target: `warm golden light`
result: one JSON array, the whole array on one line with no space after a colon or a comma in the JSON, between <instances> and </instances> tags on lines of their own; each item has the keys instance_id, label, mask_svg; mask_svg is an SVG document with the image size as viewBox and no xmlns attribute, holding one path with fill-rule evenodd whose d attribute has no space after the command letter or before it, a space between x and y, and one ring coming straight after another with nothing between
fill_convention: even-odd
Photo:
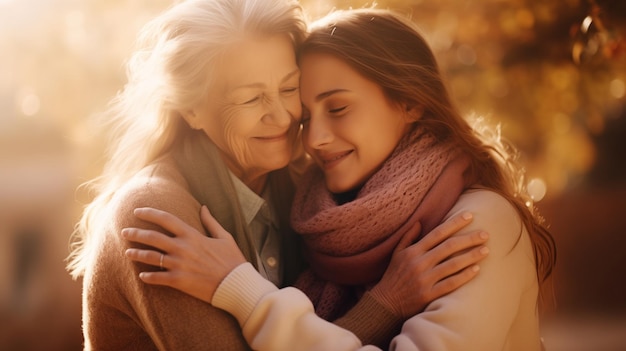
<instances>
[{"instance_id":1,"label":"warm golden light","mask_svg":"<svg viewBox=\"0 0 626 351\"><path fill-rule=\"evenodd\" d=\"M556 293L569 313L611 313L619 322L610 325L626 325L624 240L626 229L626 169L625 165L626 115L626 57L606 54L617 51L625 39L616 28L608 27L589 13L587 0L479 0L473 1L377 0L378 8L391 8L411 15L431 44L452 94L464 114L477 114L502 125L502 135L518 147L529 174L527 188L534 202L545 212L560 248L557 277L563 288ZM96 117L125 83L124 63L132 49L137 32L149 19L172 4L174 0L90 1L62 0L0 0L0 349L81 350L80 317L80 283L72 282L64 268L70 233L89 195L76 190L79 185L100 173L107 141ZM300 0L311 19L323 16L334 8L371 6L372 0ZM592 329L583 315L580 328ZM623 335L619 346L605 350L626 349Z\"/></svg>"},{"instance_id":2,"label":"warm golden light","mask_svg":"<svg viewBox=\"0 0 626 351\"><path fill-rule=\"evenodd\" d=\"M610 92L612 96L616 99L620 99L624 97L626 93L626 85L623 80L619 79L615 79L610 82Z\"/></svg>"}]
</instances>

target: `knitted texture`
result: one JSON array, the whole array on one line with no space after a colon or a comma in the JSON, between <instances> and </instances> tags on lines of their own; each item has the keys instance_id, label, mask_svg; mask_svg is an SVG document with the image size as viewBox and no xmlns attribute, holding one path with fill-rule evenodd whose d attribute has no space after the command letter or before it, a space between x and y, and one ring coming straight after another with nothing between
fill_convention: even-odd
<instances>
[{"instance_id":1,"label":"knitted texture","mask_svg":"<svg viewBox=\"0 0 626 351\"><path fill-rule=\"evenodd\" d=\"M296 193L291 218L292 226L304 238L306 255L312 270L302 275L297 284L314 302L317 314L328 319L336 318L355 301L365 288L378 281L384 272L397 244L410 229L417 226L421 233L426 233L436 226L453 205L460 194L467 185L463 175L468 165L467 160L452 143L443 143L421 128L416 128L403 138L392 154L359 191L355 200L342 205L336 204L331 193L326 189L322 172L316 166L308 171Z\"/></svg>"}]
</instances>

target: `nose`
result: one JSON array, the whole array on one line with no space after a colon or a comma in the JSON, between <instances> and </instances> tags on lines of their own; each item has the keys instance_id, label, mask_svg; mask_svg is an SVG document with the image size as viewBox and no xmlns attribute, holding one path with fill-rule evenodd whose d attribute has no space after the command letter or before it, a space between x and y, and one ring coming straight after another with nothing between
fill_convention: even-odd
<instances>
[{"instance_id":1,"label":"nose","mask_svg":"<svg viewBox=\"0 0 626 351\"><path fill-rule=\"evenodd\" d=\"M303 136L307 145L311 148L315 149L319 149L330 143L333 139L333 134L330 129L327 120L323 117L315 117L311 114L308 122L303 125Z\"/></svg>"},{"instance_id":2,"label":"nose","mask_svg":"<svg viewBox=\"0 0 626 351\"><path fill-rule=\"evenodd\" d=\"M268 107L266 113L263 118L264 122L278 127L285 128L289 127L294 121L294 117L285 104L281 99L273 99L268 103Z\"/></svg>"}]
</instances>

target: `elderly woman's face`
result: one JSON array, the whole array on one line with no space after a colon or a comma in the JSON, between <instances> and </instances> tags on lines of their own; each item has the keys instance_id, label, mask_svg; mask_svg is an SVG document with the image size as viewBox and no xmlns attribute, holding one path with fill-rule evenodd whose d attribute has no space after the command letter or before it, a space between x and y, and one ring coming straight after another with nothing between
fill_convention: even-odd
<instances>
[{"instance_id":1,"label":"elderly woman's face","mask_svg":"<svg viewBox=\"0 0 626 351\"><path fill-rule=\"evenodd\" d=\"M231 171L244 181L286 166L290 160L297 137L301 112L301 105L299 95L299 72L292 43L286 36L277 36L269 37L251 36L235 43L221 58L216 70L217 74L211 93L206 104L193 111L196 119L194 127L202 128L221 151Z\"/></svg>"}]
</instances>

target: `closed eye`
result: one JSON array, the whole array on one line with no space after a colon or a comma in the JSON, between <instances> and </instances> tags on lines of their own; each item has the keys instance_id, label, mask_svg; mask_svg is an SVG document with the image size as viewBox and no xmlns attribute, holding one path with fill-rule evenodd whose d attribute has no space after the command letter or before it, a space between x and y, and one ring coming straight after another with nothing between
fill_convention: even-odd
<instances>
[{"instance_id":1,"label":"closed eye","mask_svg":"<svg viewBox=\"0 0 626 351\"><path fill-rule=\"evenodd\" d=\"M331 109L330 108L329 112L334 114L335 113L339 113L346 109L348 107L346 106L342 106L342 107Z\"/></svg>"},{"instance_id":2,"label":"closed eye","mask_svg":"<svg viewBox=\"0 0 626 351\"><path fill-rule=\"evenodd\" d=\"M282 90L282 93L288 94L296 92L298 89L298 87L293 87L289 88L286 88Z\"/></svg>"},{"instance_id":3,"label":"closed eye","mask_svg":"<svg viewBox=\"0 0 626 351\"><path fill-rule=\"evenodd\" d=\"M251 104L259 100L262 97L259 95L256 96L242 103L243 104Z\"/></svg>"}]
</instances>

